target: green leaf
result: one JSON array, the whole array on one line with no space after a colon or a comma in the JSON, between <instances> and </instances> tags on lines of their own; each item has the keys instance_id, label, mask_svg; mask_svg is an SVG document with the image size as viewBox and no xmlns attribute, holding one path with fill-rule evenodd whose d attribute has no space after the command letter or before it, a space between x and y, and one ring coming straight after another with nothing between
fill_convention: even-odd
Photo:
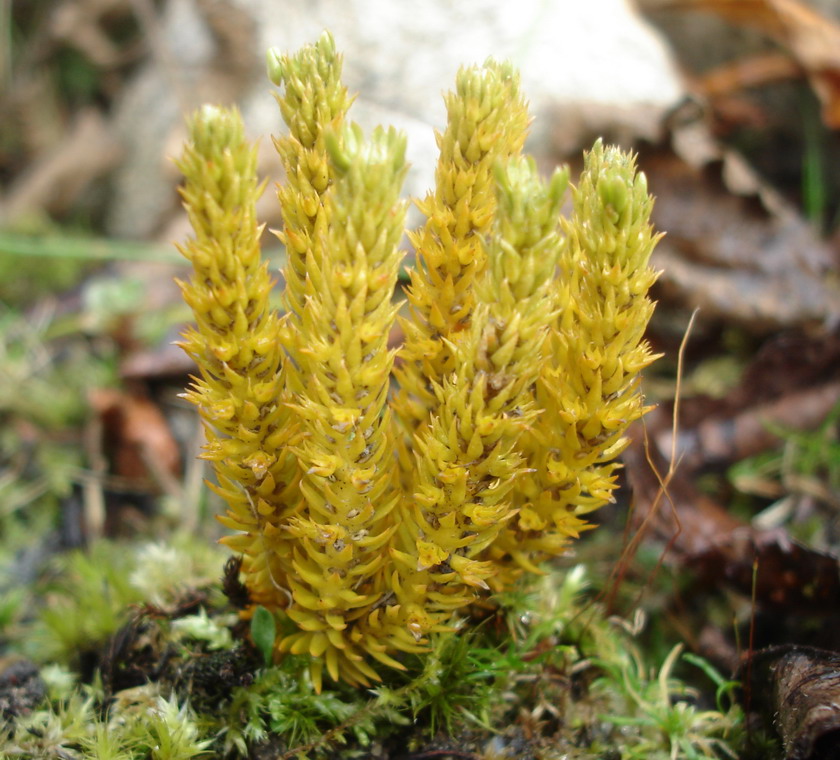
<instances>
[{"instance_id":1,"label":"green leaf","mask_svg":"<svg viewBox=\"0 0 840 760\"><path fill-rule=\"evenodd\" d=\"M274 643L276 635L276 624L273 616L264 606L258 606L255 611L251 623L251 636L254 643L258 650L262 653L264 661L266 665L271 665Z\"/></svg>"}]
</instances>

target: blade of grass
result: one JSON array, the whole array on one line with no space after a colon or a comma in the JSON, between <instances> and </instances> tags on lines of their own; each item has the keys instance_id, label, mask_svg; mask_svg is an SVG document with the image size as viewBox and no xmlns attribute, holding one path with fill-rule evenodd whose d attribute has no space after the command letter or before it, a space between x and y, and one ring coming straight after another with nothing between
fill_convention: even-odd
<instances>
[{"instance_id":1,"label":"blade of grass","mask_svg":"<svg viewBox=\"0 0 840 760\"><path fill-rule=\"evenodd\" d=\"M181 257L172 246L137 241L74 237L64 235L30 236L0 231L0 254L30 257L35 256L61 258L71 258L96 261L129 260L181 262Z\"/></svg>"}]
</instances>

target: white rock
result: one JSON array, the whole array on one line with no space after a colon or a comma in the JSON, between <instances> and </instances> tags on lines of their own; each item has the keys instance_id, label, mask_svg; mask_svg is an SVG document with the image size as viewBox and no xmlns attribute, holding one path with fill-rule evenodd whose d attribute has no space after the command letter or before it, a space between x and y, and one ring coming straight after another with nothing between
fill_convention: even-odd
<instances>
[{"instance_id":1,"label":"white rock","mask_svg":"<svg viewBox=\"0 0 840 760\"><path fill-rule=\"evenodd\" d=\"M325 28L331 29L344 56L346 84L360 95L350 114L367 129L377 123L393 124L408 131L411 168L406 192L421 196L432 184L437 151L432 130L444 126L445 114L441 94L452 87L457 69L463 64L482 63L488 56L511 60L521 69L523 88L535 118L529 149L539 156L562 154L590 141L596 134L653 138L664 114L684 96L676 69L663 42L624 0L431 0L412 2L388 0L226 0L253 16L257 38L253 43L260 56L269 46L291 51L317 39ZM136 158L118 177L113 232L143 234L160 226L161 218L139 219L134 203L131 172L149 169L148 149L132 151L143 156L144 168ZM283 127L267 81L262 74L242 96L241 107L252 135L279 133ZM191 68L206 53L201 42L193 41L180 57L183 65ZM152 180L146 175L142 184L158 198L168 180ZM172 14L166 24L188 27L183 8ZM170 113L171 93L161 93L157 108ZM195 0L171 0L171 5L186 6ZM139 138L126 134L127 140L139 146Z\"/></svg>"}]
</instances>

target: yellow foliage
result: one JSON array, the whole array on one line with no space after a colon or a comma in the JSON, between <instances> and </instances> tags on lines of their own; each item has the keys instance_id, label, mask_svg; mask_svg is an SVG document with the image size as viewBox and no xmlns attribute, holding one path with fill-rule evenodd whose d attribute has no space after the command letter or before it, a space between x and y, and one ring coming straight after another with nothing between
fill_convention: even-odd
<instances>
[{"instance_id":1,"label":"yellow foliage","mask_svg":"<svg viewBox=\"0 0 840 760\"><path fill-rule=\"evenodd\" d=\"M378 678L373 663L400 669L399 653L422 651L430 634L452 631L454 616L491 589L504 589L522 571L539 572L538 563L560 554L587 525L582 515L610 500L626 427L645 412L638 373L655 358L642 337L654 306L646 295L656 276L648 262L657 238L648 223L652 203L633 157L596 142L573 196L573 216L562 221L559 212L569 179L566 169L543 181L532 159L520 155L529 119L513 67L491 61L459 71L455 91L446 96L448 125L438 136L440 152L435 189L419 204L427 222L409 236L416 251L398 365L387 341L397 321L396 287L406 206L399 196L406 169L404 136L379 128L368 137L345 119L351 100L340 80L341 60L328 33L292 57L269 52L269 76L283 91L277 99L290 133L274 140L288 179L278 192L284 223L280 236L287 250L283 317L268 308L270 277L260 260L255 159L236 111L206 107L194 117L180 167L185 176L183 196L195 234L180 250L194 264L193 278L181 288L197 319L182 343L202 371L187 394L208 425L206 457L215 463L219 492L229 507L221 522L235 533L222 540L244 558L245 581L253 601L288 619L297 629L277 640L276 651L310 656L313 682L320 691L324 669L332 679L365 685Z\"/></svg>"}]
</instances>

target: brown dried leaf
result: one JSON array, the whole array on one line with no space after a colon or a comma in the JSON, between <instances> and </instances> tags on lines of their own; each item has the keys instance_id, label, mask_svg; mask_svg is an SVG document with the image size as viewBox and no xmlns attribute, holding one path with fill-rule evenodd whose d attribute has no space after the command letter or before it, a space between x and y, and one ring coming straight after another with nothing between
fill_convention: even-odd
<instances>
[{"instance_id":1,"label":"brown dried leaf","mask_svg":"<svg viewBox=\"0 0 840 760\"><path fill-rule=\"evenodd\" d=\"M787 49L805 71L823 106L823 120L829 127L840 128L840 26L798 0L693 0L684 4L712 11L736 24L757 29L765 33Z\"/></svg>"},{"instance_id":2,"label":"brown dried leaf","mask_svg":"<svg viewBox=\"0 0 840 760\"><path fill-rule=\"evenodd\" d=\"M655 446L647 447L646 439L654 441L670 428L670 422L660 408L647 416L644 428L639 422L631 428L628 437L632 441L622 456L634 499L633 522L637 529L668 543L671 558L683 559L701 554L718 545L735 531L743 528L745 524L712 499L697 491L690 474L678 468L664 490L662 484L668 470L667 460Z\"/></svg>"},{"instance_id":3,"label":"brown dried leaf","mask_svg":"<svg viewBox=\"0 0 840 760\"><path fill-rule=\"evenodd\" d=\"M840 401L840 382L833 382L787 394L770 403L750 406L733 415L725 407L716 414L708 415L692 428L683 428L678 437L678 447L683 467L695 468L732 463L780 445L782 441L774 431L780 428L805 430L817 427ZM660 450L668 451L672 443L670 431L661 435L657 441Z\"/></svg>"},{"instance_id":4,"label":"brown dried leaf","mask_svg":"<svg viewBox=\"0 0 840 760\"><path fill-rule=\"evenodd\" d=\"M811 335L791 330L767 340L744 371L740 382L724 398L712 399L702 396L684 399L680 411L680 429L677 440L677 453L682 471L729 464L781 445L778 430L810 430L818 427L840 400L840 334ZM660 453L670 452L674 442L671 428L649 433Z\"/></svg>"},{"instance_id":5,"label":"brown dried leaf","mask_svg":"<svg viewBox=\"0 0 840 760\"><path fill-rule=\"evenodd\" d=\"M782 529L764 530L757 529L733 516L720 504L697 489L691 467L677 468L663 491L662 481L668 468L664 456L653 448L646 449L643 436L638 426L631 433L631 443L623 455L628 479L633 490L635 507L632 521L638 528L668 544L668 557L694 569L702 580L715 585L728 585L748 597L754 594L757 605L789 613L797 609L818 615L840 608L840 567L834 555L814 550L794 541ZM649 438L657 439L668 425L668 418L660 409L648 415L646 426Z\"/></svg>"},{"instance_id":6,"label":"brown dried leaf","mask_svg":"<svg viewBox=\"0 0 840 760\"><path fill-rule=\"evenodd\" d=\"M654 255L654 264L664 272L660 281L661 294L691 308L699 308L704 317L737 323L754 332L763 332L809 323L829 323L840 319L840 288L825 274L835 267L832 250L819 240L809 224L767 186L761 183L751 169L734 153L722 150L698 124L674 132L675 153L664 149L645 152L641 161L657 199L653 216L654 225L668 232Z\"/></svg>"},{"instance_id":7,"label":"brown dried leaf","mask_svg":"<svg viewBox=\"0 0 840 760\"><path fill-rule=\"evenodd\" d=\"M774 610L783 616L798 613L820 616L831 614L840 606L840 568L837 556L827 552L821 552L793 540L781 529L761 530L747 526L720 537L704 551L688 558L687 563L707 582L717 585L723 583L747 596L754 595L757 604L764 610Z\"/></svg>"},{"instance_id":8,"label":"brown dried leaf","mask_svg":"<svg viewBox=\"0 0 840 760\"><path fill-rule=\"evenodd\" d=\"M115 475L134 481L152 480L164 491L169 491L180 470L180 453L166 421L158 406L144 396L111 389L98 389L90 393L90 404L102 421L105 449L112 462Z\"/></svg>"},{"instance_id":9,"label":"brown dried leaf","mask_svg":"<svg viewBox=\"0 0 840 760\"><path fill-rule=\"evenodd\" d=\"M695 86L704 96L717 98L740 92L747 88L758 87L770 83L790 79L801 75L803 69L786 54L776 53L754 55L736 60L714 68L695 80Z\"/></svg>"}]
</instances>

